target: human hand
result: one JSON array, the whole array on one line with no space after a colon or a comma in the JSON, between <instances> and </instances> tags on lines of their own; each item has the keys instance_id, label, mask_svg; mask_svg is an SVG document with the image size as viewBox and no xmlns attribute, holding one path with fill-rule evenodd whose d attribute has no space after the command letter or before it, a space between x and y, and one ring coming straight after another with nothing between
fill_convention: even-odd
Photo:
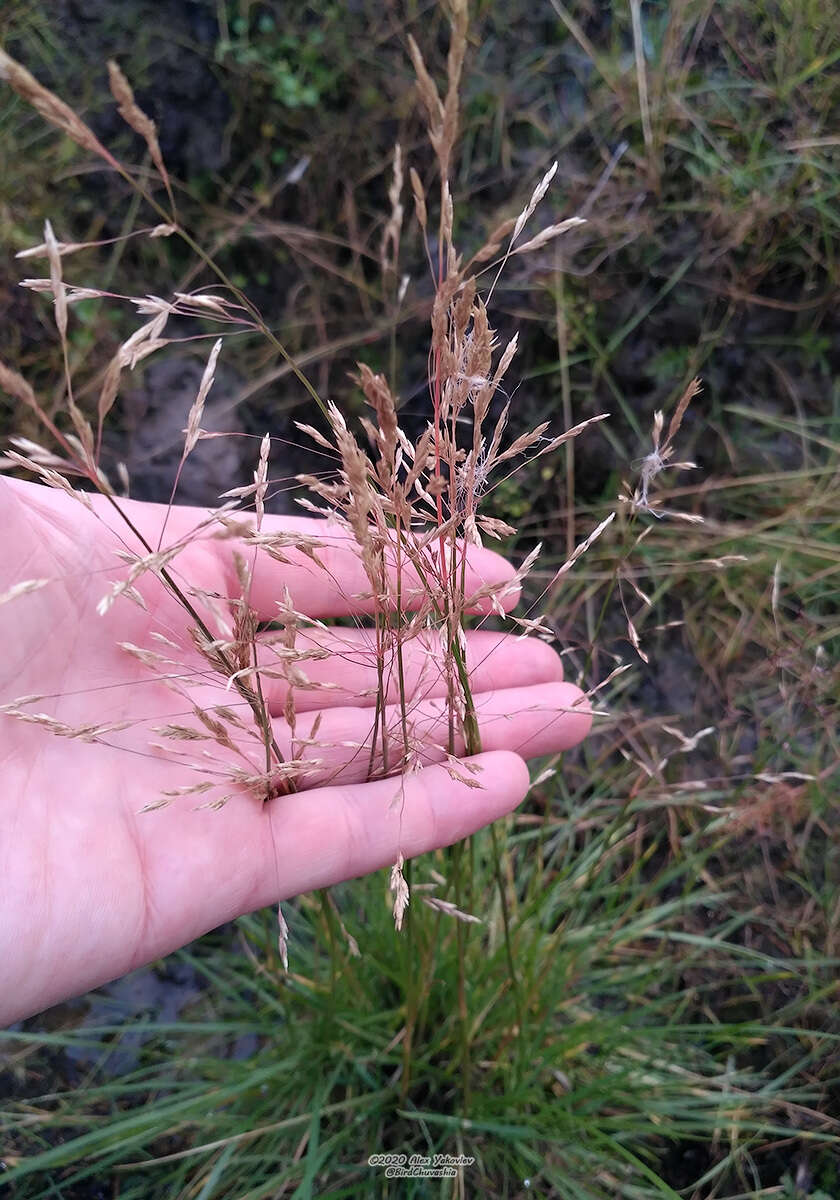
<instances>
[{"instance_id":1,"label":"human hand","mask_svg":"<svg viewBox=\"0 0 840 1200\"><path fill-rule=\"evenodd\" d=\"M6 542L0 569L0 597L23 580L49 580L45 586L0 604L0 983L0 1022L8 1023L155 960L227 920L285 898L356 876L454 842L512 810L524 798L529 778L521 755L548 754L574 746L588 731L590 719L578 688L562 682L561 660L545 643L482 631L468 633L468 659L485 752L471 760L479 788L469 787L434 762L445 740L445 681L428 667L430 651L419 644L405 648L414 727L422 731L424 767L401 778L364 782L369 757L358 749L370 738L376 678L370 635L358 628L313 629L307 636L330 654L305 664L310 678L334 686L297 695L298 737L304 744L317 719L318 748L303 790L264 803L245 788L234 788L219 811L195 811L205 797L184 795L159 812L140 812L166 792L190 787L196 773L180 756L154 744L153 728L183 719L183 699L119 644L146 647L154 630L176 643L193 684L190 696L209 708L234 701L189 641L189 617L155 576L138 583L147 610L122 597L101 617L95 608L111 582L127 572L116 551L139 549L104 496L92 496L90 510L60 490L0 478L0 522ZM290 566L259 556L250 601L264 621L276 615L276 602L288 585L295 609L322 618L361 612L367 583L353 544L336 535L323 552L330 572L323 575L302 555L289 550ZM230 598L240 594L229 542L206 537L192 540L172 567L196 591ZM138 531L156 546L165 519L166 507L120 500ZM470 551L474 587L511 578L512 568L491 551ZM204 515L200 510L173 507L166 522L164 546L185 537ZM288 748L282 679L265 684L278 742ZM324 533L325 524L300 518L265 518L264 528ZM78 730L107 723L126 727L101 734L93 745ZM62 737L25 715L48 713ZM1 706L34 695L16 716Z\"/></svg>"}]
</instances>

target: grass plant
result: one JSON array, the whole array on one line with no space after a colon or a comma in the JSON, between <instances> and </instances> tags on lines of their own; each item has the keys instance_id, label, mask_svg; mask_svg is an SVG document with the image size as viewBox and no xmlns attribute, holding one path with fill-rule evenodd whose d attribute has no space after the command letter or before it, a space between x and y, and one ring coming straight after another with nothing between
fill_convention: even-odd
<instances>
[{"instance_id":1,"label":"grass plant","mask_svg":"<svg viewBox=\"0 0 840 1200\"><path fill-rule=\"evenodd\" d=\"M383 152L373 175L391 195L367 239L352 234L363 184L349 181L345 247L265 216L266 197L253 197L242 221L210 207L188 239L217 284L151 305L141 338L121 325L108 362L79 387L71 370L83 349L71 319L94 295L64 283L64 250L49 232L44 243L68 386L70 425L7 368L3 385L25 405L22 456L41 473L72 470L107 491L96 457L103 421L127 372L146 353L164 352L166 321L194 320L207 338L236 331L244 364L264 383L296 377L318 416L299 410L305 434L331 461L329 476L308 474L309 494L354 533L369 583L380 697L363 769L370 777L412 769L421 713L404 689L404 644L420 625L437 640L428 662L448 680L443 745L452 769L479 744L459 632L493 596L470 595L463 571L465 541L498 535L524 565L525 616L566 646L567 676L581 680L602 714L587 747L538 772L524 811L465 846L392 872L391 885L372 878L297 904L288 974L271 914L254 914L177 956L201 990L177 1020L18 1029L5 1036L4 1164L17 1195L228 1196L454 1195L596 1197L822 1197L840 1194L836 1154L837 779L837 502L836 275L835 34L820 14L781 4L610 5L608 21L587 4L555 4L542 43L519 8L483 15L482 48L471 47L462 7L454 6L442 96L415 42L409 44L433 150L425 160L417 136ZM262 751L246 782L260 797L302 784L327 752L293 705L316 675L318 630L281 606L268 665L257 657L247 559L240 565L243 601L227 639L215 635L213 614L196 613L208 665L236 687ZM280 334L245 295L225 255L276 234L297 263L327 262L330 283L306 293L322 346L307 350L292 318ZM158 245L168 272L195 198L173 175L126 171L79 118L18 74L17 85L89 155L102 155L153 212L148 235L113 243L128 267ZM523 210L506 195L486 234L451 202L471 176L495 199L512 146L507 99L533 134L526 157L540 183ZM403 265L416 237L402 210L406 165L432 278L431 342L406 343L424 305L401 293ZM385 1152L469 1154L476 1164L439 1182L387 1180L366 1158ZM581 117L561 134L532 75L560 60L583 94ZM232 499L252 512L249 551L289 553L259 531L273 451L263 442L253 482ZM261 713L259 675L274 672L287 684L289 746L272 746ZM327 405L307 369L341 361L354 340L375 348ZM398 380L428 353L429 428L400 429L420 401L400 404ZM187 425L185 455L195 448L219 350L214 349ZM423 583L417 617L388 588L389 564ZM118 100L156 163L155 137L117 74ZM523 223L552 205L548 184L564 187L563 208L526 237ZM350 299L367 319L342 340L332 318ZM518 38L522 53L503 77L492 74L499 46ZM34 449L35 417L51 421L61 451ZM583 128L598 148L589 173L572 169ZM113 1058L141 1034L136 1067L113 1074ZM674 439L696 474L667 475ZM487 309L500 327L522 326L498 353ZM136 570L170 571L152 545ZM453 158L460 94L463 162ZM543 422L561 413L566 434L549 434ZM291 550L317 558L320 546L298 540ZM483 495L507 521L482 515ZM478 251L457 256L456 234Z\"/></svg>"}]
</instances>

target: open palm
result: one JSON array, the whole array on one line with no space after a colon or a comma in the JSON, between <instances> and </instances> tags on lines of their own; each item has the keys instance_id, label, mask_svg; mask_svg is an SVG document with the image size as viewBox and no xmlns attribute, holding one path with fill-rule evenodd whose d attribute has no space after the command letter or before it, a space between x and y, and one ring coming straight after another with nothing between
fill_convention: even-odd
<instances>
[{"instance_id":1,"label":"open palm","mask_svg":"<svg viewBox=\"0 0 840 1200\"><path fill-rule=\"evenodd\" d=\"M529 779L521 756L556 752L577 743L588 730L589 718L576 687L563 683L559 657L543 643L481 631L469 635L468 655L485 753L473 760L479 788L467 786L435 762L446 739L445 682L432 668L429 646L407 647L407 685L425 766L400 780L366 781L377 677L370 635L360 628L313 629L305 634L311 647L329 654L306 661L307 676L325 688L296 695L298 752L311 760L304 790L263 803L251 790L227 784L225 805L213 812L198 806L216 793L180 795L159 811L140 812L169 792L189 789L203 760L212 774L224 752L218 744L166 742L160 730L194 723L174 675L189 675L191 700L208 709L238 700L212 673L189 639L190 617L154 575L137 583L146 608L122 596L100 617L95 606L127 569L119 551L140 552L140 545L107 499L92 496L90 509L61 491L0 478L0 518L7 543L0 566L0 595L26 580L50 581L1 605L0 708L0 808L0 1020L8 1022L111 979L176 948L228 919L298 893L358 875L460 839L513 808L523 798ZM353 546L332 532L318 556L326 571L292 550L285 565L260 555L249 598L262 619L271 620L287 586L296 610L320 619L364 612L366 581ZM230 540L197 537L172 564L173 573L196 594L223 599L240 595ZM201 510L119 502L151 546L171 545L201 523ZM278 744L287 752L291 741L283 715L286 683L278 677L264 684ZM479 549L471 558L474 586L510 578L512 568L496 555ZM178 669L151 672L126 646L156 647L177 658ZM266 528L324 534L325 524L302 519L266 518ZM245 753L259 766L256 740Z\"/></svg>"}]
</instances>

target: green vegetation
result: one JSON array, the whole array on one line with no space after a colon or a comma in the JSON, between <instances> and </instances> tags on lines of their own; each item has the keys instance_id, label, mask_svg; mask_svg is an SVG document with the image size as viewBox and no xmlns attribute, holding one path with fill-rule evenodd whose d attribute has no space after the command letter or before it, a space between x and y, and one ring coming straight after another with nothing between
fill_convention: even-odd
<instances>
[{"instance_id":1,"label":"green vegetation","mask_svg":"<svg viewBox=\"0 0 840 1200\"><path fill-rule=\"evenodd\" d=\"M450 853L414 863L408 930L394 934L384 877L356 882L290 910L290 975L280 968L270 914L251 915L163 964L154 1000L91 997L91 1016L71 1004L2 1037L0 1152L15 1197L520 1196L822 1200L839 1195L837 1078L840 867L838 856L840 625L840 329L840 13L834 0L474 4L456 185L460 245L476 249L557 156L561 165L544 224L587 209L588 224L540 253L512 259L493 296L501 343L518 328L521 348L507 379L517 428L550 418L556 430L608 410L612 419L499 489L489 506L520 527L510 555L546 545L530 598L565 645L568 677L599 685L597 732L534 788L520 813L499 830L517 976L511 981L488 832L466 849L472 882L469 908L484 924L463 926L421 904L423 883L447 900ZM425 421L430 281L416 224L406 218L397 273L411 276L403 303L379 264L394 141L426 180L431 169L404 39L412 31L439 74L446 48L444 18L420 5L100 3L85 11L11 2L0 14L0 42L85 116L124 161L142 162L143 146L113 118L104 60L115 55L159 127L182 221L247 293L320 388L349 413L360 407L351 369L359 357L392 376L407 420ZM0 354L48 397L60 370L45 308L19 288L15 251L39 241L45 216L63 240L109 239L156 220L128 191L3 88L0 100ZM245 336L225 342L237 431L293 437L292 416L314 422L311 402L264 340ZM669 416L693 375L704 382L679 431L677 458L698 466L657 480L668 517L617 521L555 588L555 569L637 480L657 409ZM176 239L137 239L66 261L71 282L160 295L208 282ZM71 351L93 381L133 326L130 312L93 304L73 312ZM388 1180L366 1157L384 1152L475 1157L456 1180ZM113 456L131 459L136 400L120 399ZM0 397L0 431L32 434L10 402ZM466 1019L473 1067L464 1078L459 1047ZM191 396L182 396L170 437L177 443Z\"/></svg>"}]
</instances>

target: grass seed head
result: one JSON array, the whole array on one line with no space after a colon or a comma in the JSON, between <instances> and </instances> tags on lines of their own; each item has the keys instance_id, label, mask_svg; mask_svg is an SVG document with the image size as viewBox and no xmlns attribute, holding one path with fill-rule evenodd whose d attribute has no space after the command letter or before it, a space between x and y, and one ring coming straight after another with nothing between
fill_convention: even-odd
<instances>
[{"instance_id":1,"label":"grass seed head","mask_svg":"<svg viewBox=\"0 0 840 1200\"><path fill-rule=\"evenodd\" d=\"M408 885L403 874L404 858L400 852L396 863L392 866L390 874L389 889L393 895L392 908L396 931L401 931L404 921L405 914L408 908L410 896Z\"/></svg>"},{"instance_id":2,"label":"grass seed head","mask_svg":"<svg viewBox=\"0 0 840 1200\"><path fill-rule=\"evenodd\" d=\"M63 132L82 148L103 158L113 166L118 166L113 158L89 128L70 107L37 81L29 71L0 48L0 80L4 81L51 124Z\"/></svg>"}]
</instances>

